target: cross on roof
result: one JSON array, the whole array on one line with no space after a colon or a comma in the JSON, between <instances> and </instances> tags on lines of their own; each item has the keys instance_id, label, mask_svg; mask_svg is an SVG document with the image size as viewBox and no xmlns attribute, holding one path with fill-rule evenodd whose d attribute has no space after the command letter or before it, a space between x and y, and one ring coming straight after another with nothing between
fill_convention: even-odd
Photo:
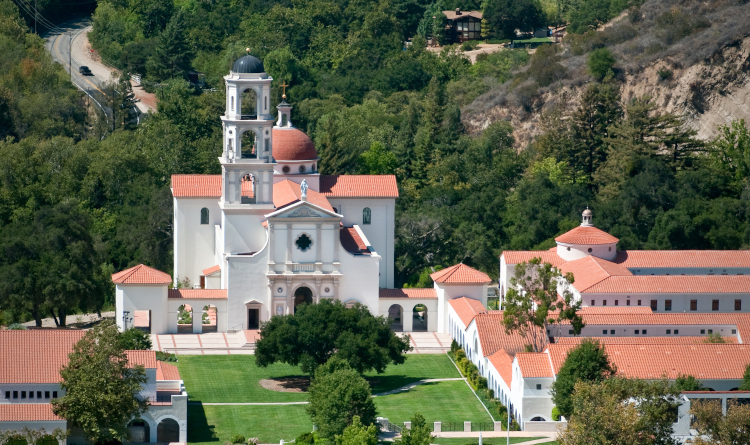
<instances>
[{"instance_id":1,"label":"cross on roof","mask_svg":"<svg viewBox=\"0 0 750 445\"><path fill-rule=\"evenodd\" d=\"M286 99L285 89L286 91L286 89L289 85L286 84L286 82L281 82L283 83L279 85L283 88L283 92L282 97L284 99Z\"/></svg>"}]
</instances>

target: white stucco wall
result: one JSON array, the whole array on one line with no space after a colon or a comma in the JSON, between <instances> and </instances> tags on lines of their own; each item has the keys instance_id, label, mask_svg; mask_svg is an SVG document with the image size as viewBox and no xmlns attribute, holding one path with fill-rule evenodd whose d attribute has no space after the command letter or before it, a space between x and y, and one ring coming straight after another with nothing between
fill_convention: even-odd
<instances>
[{"instance_id":1,"label":"white stucco wall","mask_svg":"<svg viewBox=\"0 0 750 445\"><path fill-rule=\"evenodd\" d=\"M427 332L436 332L438 323L438 318L442 312L439 307L438 299L402 298L381 298L379 301L379 315L388 317L390 306L397 305L402 308L403 332L413 332L413 309L417 304L421 304L425 306L427 310Z\"/></svg>"},{"instance_id":2,"label":"white stucco wall","mask_svg":"<svg viewBox=\"0 0 750 445\"><path fill-rule=\"evenodd\" d=\"M617 293L582 293L583 306L643 306L650 307L652 300L656 300L657 304L655 312L702 312L706 313L713 312L750 312L750 293L719 293L706 293L641 293L637 294ZM712 300L719 300L719 311L712 310ZM690 307L691 300L697 300L697 311L691 311ZM672 303L671 311L665 310L665 303L668 299ZM741 310L735 311L735 300L741 300Z\"/></svg>"},{"instance_id":3,"label":"white stucco wall","mask_svg":"<svg viewBox=\"0 0 750 445\"><path fill-rule=\"evenodd\" d=\"M217 264L215 260L215 226L221 224L222 217L217 198L174 198L174 275L176 280L182 280L188 277L192 284L198 284L202 270ZM201 211L205 207L209 212L209 224L201 224Z\"/></svg>"},{"instance_id":4,"label":"white stucco wall","mask_svg":"<svg viewBox=\"0 0 750 445\"><path fill-rule=\"evenodd\" d=\"M593 245L575 244L563 243L557 242L557 255L569 262L570 261L586 257L590 255L610 261L614 260L617 254L616 243Z\"/></svg>"},{"instance_id":5,"label":"white stucco wall","mask_svg":"<svg viewBox=\"0 0 750 445\"><path fill-rule=\"evenodd\" d=\"M123 318L123 311L129 311L132 318L136 310L150 310L151 334L164 334L169 333L168 320L168 285L126 284L116 284L116 311L115 320L118 327L121 331L125 329ZM132 322L129 322L127 328L132 327Z\"/></svg>"},{"instance_id":6,"label":"white stucco wall","mask_svg":"<svg viewBox=\"0 0 750 445\"><path fill-rule=\"evenodd\" d=\"M487 307L487 294L488 284L483 284L469 285L447 284L434 282L434 286L438 299L438 322L436 327L437 332L448 333L449 328L447 307L449 306L448 301L456 298L467 297L481 302L484 307Z\"/></svg>"}]
</instances>

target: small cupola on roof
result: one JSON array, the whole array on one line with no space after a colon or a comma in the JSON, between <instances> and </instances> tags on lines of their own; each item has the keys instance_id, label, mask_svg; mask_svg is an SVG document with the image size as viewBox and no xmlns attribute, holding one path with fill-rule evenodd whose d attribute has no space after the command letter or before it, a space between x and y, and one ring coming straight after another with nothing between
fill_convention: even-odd
<instances>
[{"instance_id":1,"label":"small cupola on roof","mask_svg":"<svg viewBox=\"0 0 750 445\"><path fill-rule=\"evenodd\" d=\"M591 255L607 260L614 260L617 254L616 244L619 240L615 237L593 226L593 214L591 210L587 208L582 212L582 221L581 225L559 236L555 240L557 243L557 255L569 262L570 261L582 258Z\"/></svg>"},{"instance_id":2,"label":"small cupola on roof","mask_svg":"<svg viewBox=\"0 0 750 445\"><path fill-rule=\"evenodd\" d=\"M274 157L277 163L275 170L276 174L288 175L313 174L317 175L317 163L319 159L313 142L307 134L293 126L291 119L291 111L292 107L286 100L285 90L281 101L277 106L278 118L273 130L273 142L272 142ZM287 85L283 84L284 90Z\"/></svg>"}]
</instances>

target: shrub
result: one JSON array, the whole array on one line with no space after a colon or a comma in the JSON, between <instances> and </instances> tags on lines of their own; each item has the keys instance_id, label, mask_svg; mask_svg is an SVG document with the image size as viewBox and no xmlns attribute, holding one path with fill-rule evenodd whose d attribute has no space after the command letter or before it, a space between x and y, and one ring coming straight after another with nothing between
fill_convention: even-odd
<instances>
[{"instance_id":1,"label":"shrub","mask_svg":"<svg viewBox=\"0 0 750 445\"><path fill-rule=\"evenodd\" d=\"M156 351L156 358L158 361L173 362L177 362L177 359L175 354L168 353L161 351Z\"/></svg>"},{"instance_id":2,"label":"shrub","mask_svg":"<svg viewBox=\"0 0 750 445\"><path fill-rule=\"evenodd\" d=\"M247 439L247 445L258 445L259 443L259 438L255 437L253 437Z\"/></svg>"},{"instance_id":3,"label":"shrub","mask_svg":"<svg viewBox=\"0 0 750 445\"><path fill-rule=\"evenodd\" d=\"M555 405L555 407L553 407L551 415L553 421L560 421L560 414L558 409Z\"/></svg>"},{"instance_id":4,"label":"shrub","mask_svg":"<svg viewBox=\"0 0 750 445\"><path fill-rule=\"evenodd\" d=\"M667 80L672 78L674 73L670 70L665 68L660 68L657 72L661 80Z\"/></svg>"},{"instance_id":5,"label":"shrub","mask_svg":"<svg viewBox=\"0 0 750 445\"><path fill-rule=\"evenodd\" d=\"M309 433L304 433L299 436L295 439L295 444L300 445L314 445L315 442L313 434L308 432Z\"/></svg>"},{"instance_id":6,"label":"shrub","mask_svg":"<svg viewBox=\"0 0 750 445\"><path fill-rule=\"evenodd\" d=\"M589 53L587 64L589 69L589 73L598 81L602 80L611 73L614 74L613 69L616 61L614 56L608 48L599 48Z\"/></svg>"},{"instance_id":7,"label":"shrub","mask_svg":"<svg viewBox=\"0 0 750 445\"><path fill-rule=\"evenodd\" d=\"M454 340L452 340L451 347L451 351L455 356L456 354L456 352L460 349L460 345Z\"/></svg>"},{"instance_id":8,"label":"shrub","mask_svg":"<svg viewBox=\"0 0 750 445\"><path fill-rule=\"evenodd\" d=\"M485 61L489 59L489 54L485 53L481 53L476 56L476 62L481 62Z\"/></svg>"},{"instance_id":9,"label":"shrub","mask_svg":"<svg viewBox=\"0 0 750 445\"><path fill-rule=\"evenodd\" d=\"M128 350L150 350L152 346L150 335L137 328L131 327L120 334L120 339L123 349Z\"/></svg>"},{"instance_id":10,"label":"shrub","mask_svg":"<svg viewBox=\"0 0 750 445\"><path fill-rule=\"evenodd\" d=\"M465 359L466 356L464 350L459 348L456 352L455 354L457 362L463 359Z\"/></svg>"},{"instance_id":11,"label":"shrub","mask_svg":"<svg viewBox=\"0 0 750 445\"><path fill-rule=\"evenodd\" d=\"M461 46L461 50L464 51L471 51L476 49L478 45L476 42L472 41L465 41Z\"/></svg>"},{"instance_id":12,"label":"shrub","mask_svg":"<svg viewBox=\"0 0 750 445\"><path fill-rule=\"evenodd\" d=\"M246 438L242 435L235 435L230 438L230 442L233 444L245 444L246 440Z\"/></svg>"},{"instance_id":13,"label":"shrub","mask_svg":"<svg viewBox=\"0 0 750 445\"><path fill-rule=\"evenodd\" d=\"M26 330L27 328L27 327L21 324L17 323L13 323L8 326L9 331L10 330Z\"/></svg>"}]
</instances>

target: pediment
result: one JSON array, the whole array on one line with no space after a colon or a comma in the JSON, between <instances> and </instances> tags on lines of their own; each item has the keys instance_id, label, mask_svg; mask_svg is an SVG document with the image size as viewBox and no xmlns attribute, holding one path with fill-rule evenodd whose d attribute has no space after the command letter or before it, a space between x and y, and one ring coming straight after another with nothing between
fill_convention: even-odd
<instances>
[{"instance_id":1,"label":"pediment","mask_svg":"<svg viewBox=\"0 0 750 445\"><path fill-rule=\"evenodd\" d=\"M342 216L328 210L305 201L301 201L276 211L265 216L269 218L273 217L277 218L327 218L338 217Z\"/></svg>"}]
</instances>

